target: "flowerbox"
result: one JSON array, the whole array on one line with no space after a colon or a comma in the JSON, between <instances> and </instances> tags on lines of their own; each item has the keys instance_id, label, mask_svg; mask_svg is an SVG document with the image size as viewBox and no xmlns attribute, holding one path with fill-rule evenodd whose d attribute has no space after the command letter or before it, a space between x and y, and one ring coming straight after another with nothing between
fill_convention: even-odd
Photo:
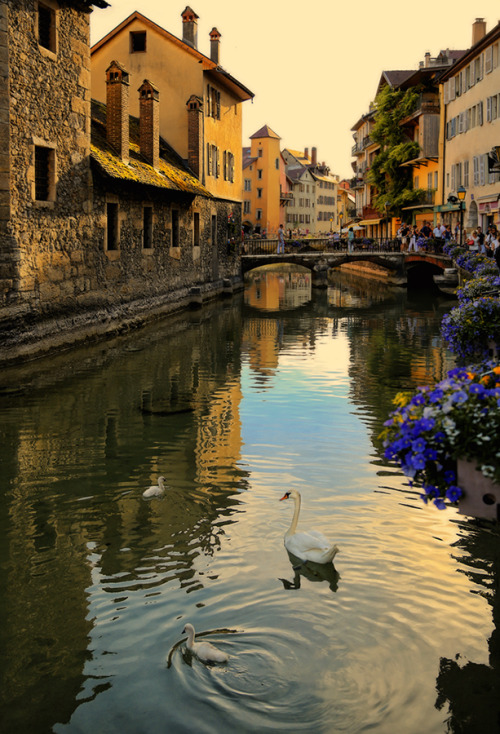
<instances>
[{"instance_id":1,"label":"flowerbox","mask_svg":"<svg viewBox=\"0 0 500 734\"><path fill-rule=\"evenodd\" d=\"M471 462L463 459L458 459L457 464L457 483L464 491L464 496L461 497L458 503L458 509L461 514L488 519L500 520L500 485L483 475L481 471L476 468L475 462Z\"/></svg>"}]
</instances>

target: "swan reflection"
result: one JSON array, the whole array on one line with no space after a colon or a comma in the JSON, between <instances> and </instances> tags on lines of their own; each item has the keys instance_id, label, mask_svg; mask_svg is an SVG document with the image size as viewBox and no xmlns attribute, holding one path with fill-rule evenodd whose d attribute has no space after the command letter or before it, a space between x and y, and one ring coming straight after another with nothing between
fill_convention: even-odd
<instances>
[{"instance_id":1,"label":"swan reflection","mask_svg":"<svg viewBox=\"0 0 500 734\"><path fill-rule=\"evenodd\" d=\"M301 576L312 582L317 582L326 581L332 592L336 592L338 588L338 583L340 576L333 563L317 563L310 561L303 561L289 551L287 553L294 573L294 577L292 581L281 578L279 579L286 590L291 590L300 589L301 583Z\"/></svg>"}]
</instances>

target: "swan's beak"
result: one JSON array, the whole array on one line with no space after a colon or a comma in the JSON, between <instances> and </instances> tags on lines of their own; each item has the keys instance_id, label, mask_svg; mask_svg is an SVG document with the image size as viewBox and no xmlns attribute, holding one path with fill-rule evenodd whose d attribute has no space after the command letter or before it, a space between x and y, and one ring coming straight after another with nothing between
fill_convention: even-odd
<instances>
[{"instance_id":1,"label":"swan's beak","mask_svg":"<svg viewBox=\"0 0 500 734\"><path fill-rule=\"evenodd\" d=\"M285 493L283 497L280 498L280 501L288 499L290 495L288 494L290 493Z\"/></svg>"}]
</instances>

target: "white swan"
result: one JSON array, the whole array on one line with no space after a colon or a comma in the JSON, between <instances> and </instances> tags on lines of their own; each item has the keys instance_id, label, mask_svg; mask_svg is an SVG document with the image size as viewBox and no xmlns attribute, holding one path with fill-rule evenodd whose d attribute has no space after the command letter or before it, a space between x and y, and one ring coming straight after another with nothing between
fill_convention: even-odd
<instances>
[{"instance_id":1,"label":"white swan","mask_svg":"<svg viewBox=\"0 0 500 734\"><path fill-rule=\"evenodd\" d=\"M203 662L218 662L220 663L227 662L229 658L228 654L220 650L210 643L205 641L194 642L195 632L193 625L188 623L184 628L183 633L187 633L188 637L186 644L187 649Z\"/></svg>"},{"instance_id":2,"label":"white swan","mask_svg":"<svg viewBox=\"0 0 500 734\"><path fill-rule=\"evenodd\" d=\"M163 495L165 488L164 484L165 478L162 476L158 476L158 485L153 485L151 486L143 492L142 496L146 499Z\"/></svg>"},{"instance_id":3,"label":"white swan","mask_svg":"<svg viewBox=\"0 0 500 734\"><path fill-rule=\"evenodd\" d=\"M290 527L284 537L284 545L288 551L302 560L323 564L331 562L339 550L338 546L332 545L324 535L318 531L312 530L297 533L296 530L300 511L301 495L297 490L293 489L286 493L279 501L284 500L290 497L294 500L295 505L293 517Z\"/></svg>"}]
</instances>

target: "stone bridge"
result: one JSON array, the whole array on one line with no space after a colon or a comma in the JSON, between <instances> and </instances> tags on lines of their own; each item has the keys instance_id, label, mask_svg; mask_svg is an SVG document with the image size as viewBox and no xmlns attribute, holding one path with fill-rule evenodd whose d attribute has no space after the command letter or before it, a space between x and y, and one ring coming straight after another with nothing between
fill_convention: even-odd
<instances>
[{"instance_id":1,"label":"stone bridge","mask_svg":"<svg viewBox=\"0 0 500 734\"><path fill-rule=\"evenodd\" d=\"M408 276L412 269L427 269L430 275L442 275L445 269L453 267L453 262L448 256L424 252L401 252L373 251L335 252L315 251L304 252L286 252L282 254L273 253L263 254L242 254L241 259L242 275L256 268L272 264L292 264L299 265L310 270L312 274L312 286L317 287L327 287L328 271L347 263L360 263L367 262L372 263L387 271L387 282L393 285L405 286L408 282Z\"/></svg>"}]
</instances>

